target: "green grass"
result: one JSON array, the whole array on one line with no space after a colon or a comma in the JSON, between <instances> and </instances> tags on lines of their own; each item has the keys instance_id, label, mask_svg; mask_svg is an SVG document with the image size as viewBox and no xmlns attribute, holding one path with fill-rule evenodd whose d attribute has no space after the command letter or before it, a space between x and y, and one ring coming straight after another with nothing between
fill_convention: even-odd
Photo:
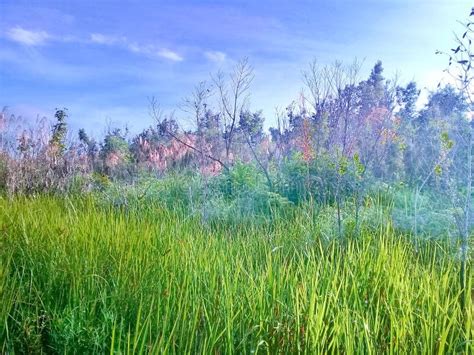
<instances>
[{"instance_id":1,"label":"green grass","mask_svg":"<svg viewBox=\"0 0 474 355\"><path fill-rule=\"evenodd\" d=\"M468 353L473 350L472 299L467 297L468 312L463 313L459 307L458 264L449 243L431 241L424 243L417 253L407 238L396 233L388 223L376 229L362 228L361 237L342 240L330 240L321 236L318 219L307 207L298 208L287 219L279 218L268 224L202 227L200 221L158 206L151 205L119 210L98 205L92 198L68 199L41 197L33 199L0 200L1 267L0 272L0 352L135 353L141 352L184 353L365 353ZM468 290L473 288L473 271L469 267Z\"/></svg>"}]
</instances>

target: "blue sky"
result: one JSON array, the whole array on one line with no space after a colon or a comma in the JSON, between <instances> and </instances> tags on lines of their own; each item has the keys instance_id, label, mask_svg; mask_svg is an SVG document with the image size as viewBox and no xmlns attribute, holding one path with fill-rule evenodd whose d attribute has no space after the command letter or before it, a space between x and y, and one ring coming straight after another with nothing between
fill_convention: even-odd
<instances>
[{"instance_id":1,"label":"blue sky","mask_svg":"<svg viewBox=\"0 0 474 355\"><path fill-rule=\"evenodd\" d=\"M302 86L301 71L315 58L323 64L339 60L350 62L355 57L364 61L364 74L368 73L376 60L382 59L388 78L398 72L402 83L414 79L423 87L434 88L445 66L445 59L434 55L435 49L451 49L453 32L460 28L457 20L465 19L472 5L469 1L449 0L418 0L310 1L304 0L282 1L217 1L61 0L0 0L0 105L10 107L10 111L31 119L38 114L52 116L55 107L69 107L72 128L84 127L93 134L100 135L108 124L128 124L134 132L152 123L147 111L148 97L155 96L165 110L175 109L198 82L209 78L209 73L229 69L242 57L248 57L255 70L251 101L251 109L262 109L269 125L274 122L275 106L283 107L296 98ZM185 113L177 110L176 115L184 119Z\"/></svg>"}]
</instances>

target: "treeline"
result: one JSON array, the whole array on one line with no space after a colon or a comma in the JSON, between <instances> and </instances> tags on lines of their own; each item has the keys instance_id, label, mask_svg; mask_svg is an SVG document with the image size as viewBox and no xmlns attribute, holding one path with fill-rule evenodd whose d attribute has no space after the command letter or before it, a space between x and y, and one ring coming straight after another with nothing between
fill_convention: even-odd
<instances>
[{"instance_id":1,"label":"treeline","mask_svg":"<svg viewBox=\"0 0 474 355\"><path fill-rule=\"evenodd\" d=\"M179 129L181 120L172 115L166 116L161 112L155 99L150 100L150 111L157 124L132 137L126 129L110 128L100 142L92 139L82 128L74 139L68 139L67 123L68 109L57 109L52 126L45 118L32 127L21 127L21 119L9 114L6 107L1 114L2 188L10 193L36 193L67 188L71 178L90 175L104 179L134 181L139 174L150 173L157 177L176 170L195 170L206 175L216 175L230 170L236 162L253 163L265 176L270 189L278 185L276 170L287 164L301 165L301 170L298 179L302 189L297 193L316 198L330 198L321 195L321 184L352 174L355 181L376 179L386 182L404 182L413 186L429 177L425 184L431 185L447 183L440 178L444 175L462 174L467 161L467 139L470 132L471 112L462 92L449 85L431 92L425 106L418 111L416 107L420 92L415 81L402 86L384 78L382 64L378 61L366 80L357 81L360 65L356 62L347 67L338 62L331 66L319 67L313 62L304 77L308 90L276 116L277 125L265 132L263 128L264 118L261 111L251 111L246 101L253 70L245 60L229 76L229 82L200 83L190 97L185 100L185 117L194 119L193 128Z\"/></svg>"}]
</instances>

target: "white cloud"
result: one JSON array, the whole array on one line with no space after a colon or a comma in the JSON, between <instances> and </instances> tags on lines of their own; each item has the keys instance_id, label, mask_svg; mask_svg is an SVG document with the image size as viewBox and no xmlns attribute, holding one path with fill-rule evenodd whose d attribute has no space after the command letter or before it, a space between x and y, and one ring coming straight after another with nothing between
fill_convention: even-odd
<instances>
[{"instance_id":1,"label":"white cloud","mask_svg":"<svg viewBox=\"0 0 474 355\"><path fill-rule=\"evenodd\" d=\"M157 52L157 55L163 58L173 61L183 61L184 58L177 53L171 50L164 48Z\"/></svg>"},{"instance_id":2,"label":"white cloud","mask_svg":"<svg viewBox=\"0 0 474 355\"><path fill-rule=\"evenodd\" d=\"M220 63L224 62L226 58L226 54L222 52L218 51L207 51L205 52L204 53L205 57L211 61L218 63Z\"/></svg>"},{"instance_id":3,"label":"white cloud","mask_svg":"<svg viewBox=\"0 0 474 355\"><path fill-rule=\"evenodd\" d=\"M139 44L133 43L129 43L127 47L131 52L137 53L141 53L143 52L143 48L138 45Z\"/></svg>"},{"instance_id":4,"label":"white cloud","mask_svg":"<svg viewBox=\"0 0 474 355\"><path fill-rule=\"evenodd\" d=\"M119 37L106 35L99 33L93 33L91 34L90 35L90 41L97 44L108 45L123 45L128 46L129 44L128 40L125 36Z\"/></svg>"},{"instance_id":5,"label":"white cloud","mask_svg":"<svg viewBox=\"0 0 474 355\"><path fill-rule=\"evenodd\" d=\"M90 41L94 43L101 44L110 45L116 43L116 39L112 37L108 36L98 33L93 33L91 34L90 35Z\"/></svg>"},{"instance_id":6,"label":"white cloud","mask_svg":"<svg viewBox=\"0 0 474 355\"><path fill-rule=\"evenodd\" d=\"M11 40L26 46L36 46L45 44L47 40L51 38L51 37L47 32L43 31L33 31L27 30L21 27L17 26L7 31L6 36Z\"/></svg>"},{"instance_id":7,"label":"white cloud","mask_svg":"<svg viewBox=\"0 0 474 355\"><path fill-rule=\"evenodd\" d=\"M152 57L156 57L157 56L169 60L178 62L185 60L182 56L175 52L167 48L157 49L157 47L150 45L145 45L129 41L125 36L119 37L106 35L99 33L91 33L90 36L90 42L97 44L111 46L117 46L134 53L140 54Z\"/></svg>"},{"instance_id":8,"label":"white cloud","mask_svg":"<svg viewBox=\"0 0 474 355\"><path fill-rule=\"evenodd\" d=\"M15 42L28 46L37 46L45 44L47 41L64 42L91 43L106 46L116 46L125 50L151 57L160 57L175 62L179 62L184 60L183 56L167 48L161 48L151 45L145 45L129 41L127 37L123 36L120 37L107 35L100 33L91 33L88 39L80 38L69 36L55 36L51 35L45 31L33 31L25 29L17 25L6 32L6 37ZM219 54L226 55L219 52L209 52L213 60L219 60Z\"/></svg>"}]
</instances>

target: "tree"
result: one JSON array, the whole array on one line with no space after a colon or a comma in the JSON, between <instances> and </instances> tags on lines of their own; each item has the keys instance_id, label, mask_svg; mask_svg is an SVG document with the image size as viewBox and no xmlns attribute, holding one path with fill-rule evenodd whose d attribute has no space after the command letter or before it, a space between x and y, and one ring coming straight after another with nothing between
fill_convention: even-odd
<instances>
[{"instance_id":1,"label":"tree","mask_svg":"<svg viewBox=\"0 0 474 355\"><path fill-rule=\"evenodd\" d=\"M461 261L460 284L462 292L461 299L461 306L466 312L470 311L465 308L465 298L468 297L466 291L466 275L467 257L472 211L472 182L473 178L472 167L474 140L474 122L473 118L474 106L474 72L473 68L474 60L474 50L471 45L474 39L474 8L472 8L468 21L462 24L463 28L462 35L455 34L454 39L455 46L448 52L437 51L438 54L445 54L448 58L448 68L444 71L452 77L459 91L467 103L469 112L466 118L468 121L465 126L465 130L460 132L457 142L464 145L464 150L465 164L461 165L465 167L458 178L454 182L452 192L452 196L454 205L460 208L462 212L456 215L460 233L461 243Z\"/></svg>"},{"instance_id":2,"label":"tree","mask_svg":"<svg viewBox=\"0 0 474 355\"><path fill-rule=\"evenodd\" d=\"M402 134L399 143L399 148L403 165L403 178L413 184L413 177L416 176L415 169L419 160L419 152L415 147L415 143L418 138L423 135L418 134L417 130L419 126L419 116L416 108L416 104L420 94L420 91L414 81L410 81L406 87L396 87L396 98L399 109L397 115L400 120L400 125L399 130Z\"/></svg>"},{"instance_id":3,"label":"tree","mask_svg":"<svg viewBox=\"0 0 474 355\"><path fill-rule=\"evenodd\" d=\"M222 134L221 129L220 114L213 113L208 103L213 94L212 88L205 80L195 86L190 96L185 98L182 106L182 110L191 115L191 122L194 129L193 135L196 135L196 146L198 155L199 163L201 170L206 170L210 158L205 155L208 155L221 160L220 152L221 150L221 140Z\"/></svg>"},{"instance_id":4,"label":"tree","mask_svg":"<svg viewBox=\"0 0 474 355\"><path fill-rule=\"evenodd\" d=\"M257 164L261 169L264 174L267 181L267 184L270 190L273 190L273 183L268 170L268 159L265 163L257 152L256 146L260 144L264 138L263 127L263 123L264 119L261 111L253 113L249 111L245 111L240 114L239 125L238 129L241 135L242 134L246 143L250 150Z\"/></svg>"},{"instance_id":5,"label":"tree","mask_svg":"<svg viewBox=\"0 0 474 355\"><path fill-rule=\"evenodd\" d=\"M149 104L149 111L151 116L154 120L162 133L168 135L172 139L181 145L193 151L203 157L212 161L217 164L225 170L228 171L229 169L228 165L221 160L220 158L213 155L205 150L200 148L187 132L182 133L178 132L179 128L177 123L173 116L169 117L164 117L162 112L155 98L151 98Z\"/></svg>"},{"instance_id":6,"label":"tree","mask_svg":"<svg viewBox=\"0 0 474 355\"><path fill-rule=\"evenodd\" d=\"M226 161L230 162L232 146L239 119L241 115L245 110L248 103L250 86L254 78L253 69L249 63L247 58L243 58L235 67L227 80L224 73L220 71L213 79L218 92L218 98L220 103L224 127L224 136Z\"/></svg>"},{"instance_id":7,"label":"tree","mask_svg":"<svg viewBox=\"0 0 474 355\"><path fill-rule=\"evenodd\" d=\"M78 136L79 140L84 147L89 158L93 160L95 157L97 153L98 149L97 144L95 140L90 138L84 129L81 128L78 132Z\"/></svg>"},{"instance_id":8,"label":"tree","mask_svg":"<svg viewBox=\"0 0 474 355\"><path fill-rule=\"evenodd\" d=\"M193 151L200 156L201 160L210 160L228 172L232 157L232 150L236 135L239 131L239 122L242 115L246 110L248 103L250 85L253 80L253 70L249 63L247 58L243 58L234 68L228 78L221 70L212 78L216 91L205 82L201 82L197 85L190 96L185 99L182 107L184 111L191 114L192 122L196 129L194 133L188 132L179 133L163 126L165 120L155 98L150 99L150 114L160 127L175 141ZM211 112L207 101L216 93L220 113ZM218 151L220 138L223 140L225 157L221 158ZM195 142L191 135L198 138Z\"/></svg>"},{"instance_id":9,"label":"tree","mask_svg":"<svg viewBox=\"0 0 474 355\"><path fill-rule=\"evenodd\" d=\"M56 109L55 116L56 122L52 129L52 136L50 142L51 147L55 150L55 155L62 155L65 150L65 140L67 132L67 125L66 120L68 116L67 109L66 108L62 109Z\"/></svg>"},{"instance_id":10,"label":"tree","mask_svg":"<svg viewBox=\"0 0 474 355\"><path fill-rule=\"evenodd\" d=\"M129 144L126 138L128 131L123 134L120 128L116 128L108 131L101 146L101 156L104 162L105 172L109 175L113 175L124 178L129 173L126 168L131 161L131 154Z\"/></svg>"},{"instance_id":11,"label":"tree","mask_svg":"<svg viewBox=\"0 0 474 355\"><path fill-rule=\"evenodd\" d=\"M310 93L309 101L312 107L312 122L314 126L314 139L316 146L316 162L322 150L326 152L333 162L336 179L332 181L334 188L334 198L336 203L338 232L342 237L342 205L343 201L342 190L348 160L353 156L357 135L357 118L360 107L359 92L357 85L361 64L355 59L349 66L337 61L331 65L322 67L317 66L316 62L312 62L309 68L304 74L304 81ZM296 135L303 137L308 130L308 122L305 118L307 111L305 107L297 117L290 116L290 123L295 127L301 127L302 134Z\"/></svg>"},{"instance_id":12,"label":"tree","mask_svg":"<svg viewBox=\"0 0 474 355\"><path fill-rule=\"evenodd\" d=\"M416 82L411 81L404 87L399 86L396 88L397 102L400 107L400 111L398 112L398 116L405 122L412 122L416 117L416 104L420 94L420 91L417 87Z\"/></svg>"}]
</instances>

